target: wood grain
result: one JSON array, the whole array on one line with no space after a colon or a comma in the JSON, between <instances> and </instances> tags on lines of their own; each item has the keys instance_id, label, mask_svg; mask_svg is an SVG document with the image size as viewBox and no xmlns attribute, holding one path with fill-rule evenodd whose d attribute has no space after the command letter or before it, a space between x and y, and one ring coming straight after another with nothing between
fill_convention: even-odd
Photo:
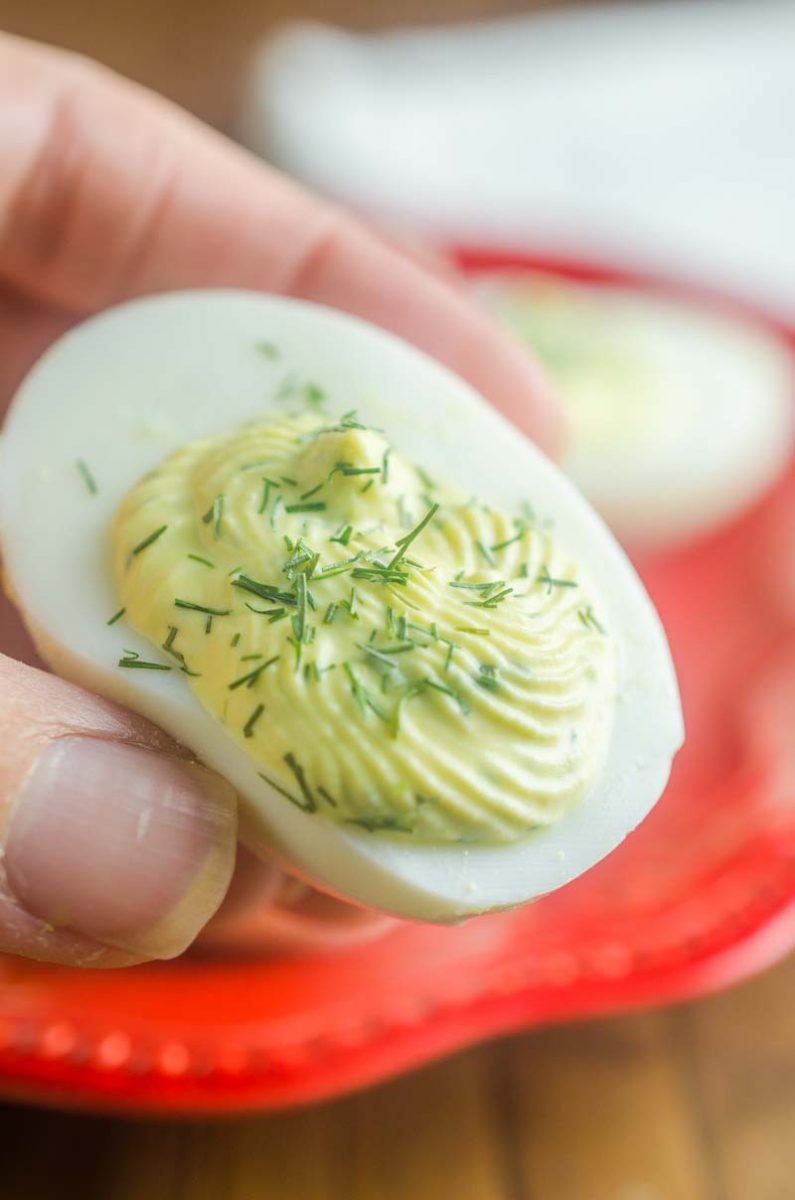
<instances>
[{"instance_id":1,"label":"wood grain","mask_svg":"<svg viewBox=\"0 0 795 1200\"><path fill-rule=\"evenodd\" d=\"M128 1122L0 1107L0 1195L3 1200L312 1200L788 1200L795 1192L795 959L729 993L679 1008L524 1034L475 1050L373 1090L304 1112L213 1122Z\"/></svg>"}]
</instances>

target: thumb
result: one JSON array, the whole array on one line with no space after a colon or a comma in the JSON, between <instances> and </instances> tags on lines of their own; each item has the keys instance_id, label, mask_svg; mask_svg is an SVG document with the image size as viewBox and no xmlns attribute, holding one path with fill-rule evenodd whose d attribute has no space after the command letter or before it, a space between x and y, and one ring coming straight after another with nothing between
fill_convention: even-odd
<instances>
[{"instance_id":1,"label":"thumb","mask_svg":"<svg viewBox=\"0 0 795 1200\"><path fill-rule=\"evenodd\" d=\"M0 950L59 963L103 968L174 956L186 948L222 901L234 866L236 838L236 800L230 785L185 757L185 752L147 722L66 682L0 656Z\"/></svg>"}]
</instances>

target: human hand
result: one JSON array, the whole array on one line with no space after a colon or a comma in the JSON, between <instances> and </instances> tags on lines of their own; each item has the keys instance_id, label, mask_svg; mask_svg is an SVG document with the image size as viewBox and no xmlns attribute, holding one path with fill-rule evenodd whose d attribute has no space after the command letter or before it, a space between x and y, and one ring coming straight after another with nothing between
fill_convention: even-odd
<instances>
[{"instance_id":1,"label":"human hand","mask_svg":"<svg viewBox=\"0 0 795 1200\"><path fill-rule=\"evenodd\" d=\"M1 37L0 53L0 411L36 357L52 339L81 317L137 294L199 286L231 286L286 293L356 313L410 340L457 371L547 449L557 448L559 418L539 372L524 351L471 306L463 292L325 202L307 193L166 102L82 59L9 37ZM45 960L92 967L121 965L180 954L213 914L227 891L235 863L236 803L232 789L145 720L16 659L34 660L32 650L8 606L0 608L0 648L12 657L0 655L0 949Z\"/></svg>"}]
</instances>

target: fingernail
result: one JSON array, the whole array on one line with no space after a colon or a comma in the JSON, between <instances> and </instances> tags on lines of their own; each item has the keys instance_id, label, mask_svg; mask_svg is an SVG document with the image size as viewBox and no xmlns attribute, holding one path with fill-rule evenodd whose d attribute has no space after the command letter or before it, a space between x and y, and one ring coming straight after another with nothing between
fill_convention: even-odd
<instances>
[{"instance_id":1,"label":"fingernail","mask_svg":"<svg viewBox=\"0 0 795 1200\"><path fill-rule=\"evenodd\" d=\"M216 909L227 887L234 862L236 834L236 805L231 787L204 768L124 743L77 736L49 742L27 777L11 812L4 851L8 884L17 899L30 912L57 928L63 927L142 957L168 958L182 951Z\"/></svg>"}]
</instances>

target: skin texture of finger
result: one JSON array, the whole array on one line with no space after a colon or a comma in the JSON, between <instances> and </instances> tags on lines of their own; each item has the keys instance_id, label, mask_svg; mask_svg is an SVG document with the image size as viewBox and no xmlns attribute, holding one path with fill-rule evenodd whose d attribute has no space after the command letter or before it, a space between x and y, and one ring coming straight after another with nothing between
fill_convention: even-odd
<instances>
[{"instance_id":1,"label":"skin texture of finger","mask_svg":"<svg viewBox=\"0 0 795 1200\"><path fill-rule=\"evenodd\" d=\"M4 733L0 762L0 949L52 961L95 966L110 966L179 954L219 907L233 871L237 830L235 795L226 783L189 760L185 752L147 722L58 679L0 657L0 726Z\"/></svg>"},{"instance_id":2,"label":"skin texture of finger","mask_svg":"<svg viewBox=\"0 0 795 1200\"><path fill-rule=\"evenodd\" d=\"M77 313L87 313L133 295L183 287L225 285L288 293L351 311L406 337L459 372L551 453L561 445L561 419L541 372L523 348L476 309L462 292L338 210L318 200L165 101L75 57L4 37L0 44L0 267L7 281L54 307Z\"/></svg>"}]
</instances>

